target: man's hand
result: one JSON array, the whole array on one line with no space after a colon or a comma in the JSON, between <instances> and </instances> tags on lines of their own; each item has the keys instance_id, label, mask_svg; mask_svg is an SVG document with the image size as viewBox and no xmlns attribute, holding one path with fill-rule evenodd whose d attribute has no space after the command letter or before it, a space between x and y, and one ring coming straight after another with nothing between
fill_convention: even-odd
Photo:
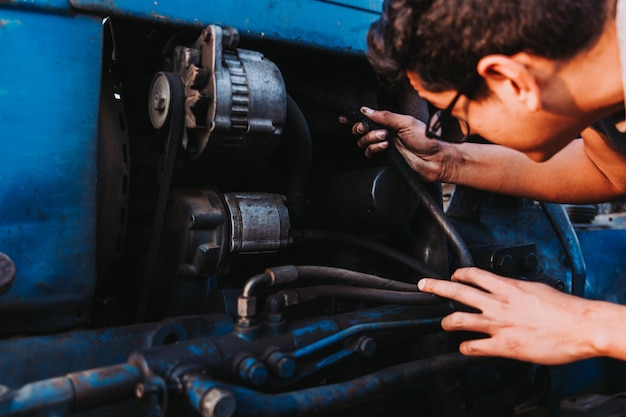
<instances>
[{"instance_id":1,"label":"man's hand","mask_svg":"<svg viewBox=\"0 0 626 417\"><path fill-rule=\"evenodd\" d=\"M439 181L443 182L447 181L447 174L448 168L443 164L446 160L444 152L450 144L425 137L425 124L412 116L394 113L387 111L376 111L363 106L361 113L378 124L389 128L389 130L381 129L368 131L364 123L356 123L351 127L354 135L360 136L357 143L360 148L364 149L366 157L372 157L390 146L388 141L395 138L395 144L404 158L412 169L417 172L424 181ZM395 135L389 133L395 131Z\"/></svg>"},{"instance_id":2,"label":"man's hand","mask_svg":"<svg viewBox=\"0 0 626 417\"><path fill-rule=\"evenodd\" d=\"M561 364L601 355L620 357L623 352L605 352L606 335L618 331L613 325L613 321L624 322L626 311L622 305L584 299L560 292L545 284L505 278L477 268L461 268L454 273L451 281L424 278L417 284L421 290L454 300L480 311L476 313L464 312L455 312L442 319L442 329L449 331L466 331L482 333L489 337L463 341L460 346L461 353L471 356L497 356L544 364Z\"/></svg>"}]
</instances>

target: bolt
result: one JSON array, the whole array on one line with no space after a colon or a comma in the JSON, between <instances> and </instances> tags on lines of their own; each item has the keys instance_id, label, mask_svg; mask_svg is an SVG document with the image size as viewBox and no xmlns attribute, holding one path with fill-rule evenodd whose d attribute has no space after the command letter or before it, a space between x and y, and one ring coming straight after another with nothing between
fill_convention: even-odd
<instances>
[{"instance_id":1,"label":"bolt","mask_svg":"<svg viewBox=\"0 0 626 417\"><path fill-rule=\"evenodd\" d=\"M203 417L230 417L234 414L236 407L236 401L234 396L231 392L221 388L212 388L202 397L202 408L201 412Z\"/></svg>"},{"instance_id":2,"label":"bolt","mask_svg":"<svg viewBox=\"0 0 626 417\"><path fill-rule=\"evenodd\" d=\"M232 51L236 50L236 48L239 42L239 33L236 29L232 28L224 28L222 33L222 42L224 49Z\"/></svg>"},{"instance_id":3,"label":"bolt","mask_svg":"<svg viewBox=\"0 0 626 417\"><path fill-rule=\"evenodd\" d=\"M358 342L358 351L365 357L369 357L373 356L377 347L376 341L370 337L364 336Z\"/></svg>"},{"instance_id":4,"label":"bolt","mask_svg":"<svg viewBox=\"0 0 626 417\"><path fill-rule=\"evenodd\" d=\"M565 284L560 280L556 280L556 281L553 285L553 287L559 291L564 292L565 290Z\"/></svg>"},{"instance_id":5,"label":"bolt","mask_svg":"<svg viewBox=\"0 0 626 417\"><path fill-rule=\"evenodd\" d=\"M530 253L526 255L521 259L521 264L523 268L529 271L533 271L537 269L538 263L538 259L535 253Z\"/></svg>"},{"instance_id":6,"label":"bolt","mask_svg":"<svg viewBox=\"0 0 626 417\"><path fill-rule=\"evenodd\" d=\"M500 272L507 273L512 272L513 268L513 259L511 255L506 254L504 255L500 255L496 258L495 263L494 261L495 265L496 272Z\"/></svg>"},{"instance_id":7,"label":"bolt","mask_svg":"<svg viewBox=\"0 0 626 417\"><path fill-rule=\"evenodd\" d=\"M155 92L153 96L152 106L154 111L155 110L161 112L165 111L167 98L162 92Z\"/></svg>"},{"instance_id":8,"label":"bolt","mask_svg":"<svg viewBox=\"0 0 626 417\"><path fill-rule=\"evenodd\" d=\"M266 367L260 362L256 359L252 357L248 357L240 362L238 369L240 377L245 381L250 383L254 385L258 385L262 384L267 380L268 374Z\"/></svg>"}]
</instances>

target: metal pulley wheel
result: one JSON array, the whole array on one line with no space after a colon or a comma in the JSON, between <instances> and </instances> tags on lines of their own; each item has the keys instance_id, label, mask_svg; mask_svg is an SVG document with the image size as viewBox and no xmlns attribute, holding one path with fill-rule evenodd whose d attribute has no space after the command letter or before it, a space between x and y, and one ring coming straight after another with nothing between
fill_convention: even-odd
<instances>
[{"instance_id":1,"label":"metal pulley wheel","mask_svg":"<svg viewBox=\"0 0 626 417\"><path fill-rule=\"evenodd\" d=\"M169 115L171 98L171 86L168 78L165 73L159 72L154 76L150 90L148 106L150 120L154 128L158 129L162 128L165 124Z\"/></svg>"}]
</instances>

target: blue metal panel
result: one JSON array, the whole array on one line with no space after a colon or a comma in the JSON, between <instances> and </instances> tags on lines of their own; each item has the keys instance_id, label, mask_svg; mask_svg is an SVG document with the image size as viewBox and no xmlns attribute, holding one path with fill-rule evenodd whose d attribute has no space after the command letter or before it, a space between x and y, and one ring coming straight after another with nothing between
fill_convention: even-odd
<instances>
[{"instance_id":1,"label":"blue metal panel","mask_svg":"<svg viewBox=\"0 0 626 417\"><path fill-rule=\"evenodd\" d=\"M626 252L626 229L608 229L577 225L576 231L587 268L585 290L584 294L586 298L608 301L621 304L626 304L626 266L623 261L623 257ZM563 398L583 392L589 392L596 389L601 389L609 380L623 387L623 377L626 365L623 361L619 361L608 358L594 358L565 365L549 368L556 398Z\"/></svg>"},{"instance_id":2,"label":"blue metal panel","mask_svg":"<svg viewBox=\"0 0 626 417\"><path fill-rule=\"evenodd\" d=\"M1 3L5 3L1 6L6 7L13 5L20 8L20 10L28 10L26 9L54 12L70 11L71 7L68 0L12 0L10 1L0 2Z\"/></svg>"},{"instance_id":3,"label":"blue metal panel","mask_svg":"<svg viewBox=\"0 0 626 417\"><path fill-rule=\"evenodd\" d=\"M15 315L9 322L6 312L43 316L53 321L50 308L57 314L73 313L70 320L83 321L75 315L89 305L95 282L95 249L97 154L97 131L102 45L102 19L93 17L51 14L49 8L42 14L35 6L25 10L8 5L0 5L0 60L2 67L0 82L0 138L2 149L0 167L0 249L14 261L17 271L12 289L0 297L0 311L5 322L1 323L1 331L24 328ZM61 1L50 2L61 7Z\"/></svg>"},{"instance_id":4,"label":"blue metal panel","mask_svg":"<svg viewBox=\"0 0 626 417\"><path fill-rule=\"evenodd\" d=\"M626 265L623 260L626 253L626 229L614 229L580 228L577 232L587 267L587 273L585 293L586 298L598 299L626 305Z\"/></svg>"},{"instance_id":5,"label":"blue metal panel","mask_svg":"<svg viewBox=\"0 0 626 417\"><path fill-rule=\"evenodd\" d=\"M144 1L140 0L69 0L73 6L105 15L119 15L142 19L188 26L203 27L209 24L236 27L242 35L287 41L318 48L337 50L350 53L362 53L366 48L366 32L371 22L375 20L382 9L383 0L347 0L335 1L313 0L212 0L188 0L183 3L177 0Z\"/></svg>"}]
</instances>

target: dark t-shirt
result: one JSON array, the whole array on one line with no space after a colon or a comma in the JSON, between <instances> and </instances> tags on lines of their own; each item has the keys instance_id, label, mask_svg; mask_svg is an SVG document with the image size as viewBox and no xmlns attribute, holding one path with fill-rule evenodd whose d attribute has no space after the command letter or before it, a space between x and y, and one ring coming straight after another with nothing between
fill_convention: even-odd
<instances>
[{"instance_id":1,"label":"dark t-shirt","mask_svg":"<svg viewBox=\"0 0 626 417\"><path fill-rule=\"evenodd\" d=\"M621 111L611 116L594 123L591 128L607 136L608 138L620 153L626 154L626 133L620 131L616 128L616 124L624 121L624 111Z\"/></svg>"}]
</instances>

